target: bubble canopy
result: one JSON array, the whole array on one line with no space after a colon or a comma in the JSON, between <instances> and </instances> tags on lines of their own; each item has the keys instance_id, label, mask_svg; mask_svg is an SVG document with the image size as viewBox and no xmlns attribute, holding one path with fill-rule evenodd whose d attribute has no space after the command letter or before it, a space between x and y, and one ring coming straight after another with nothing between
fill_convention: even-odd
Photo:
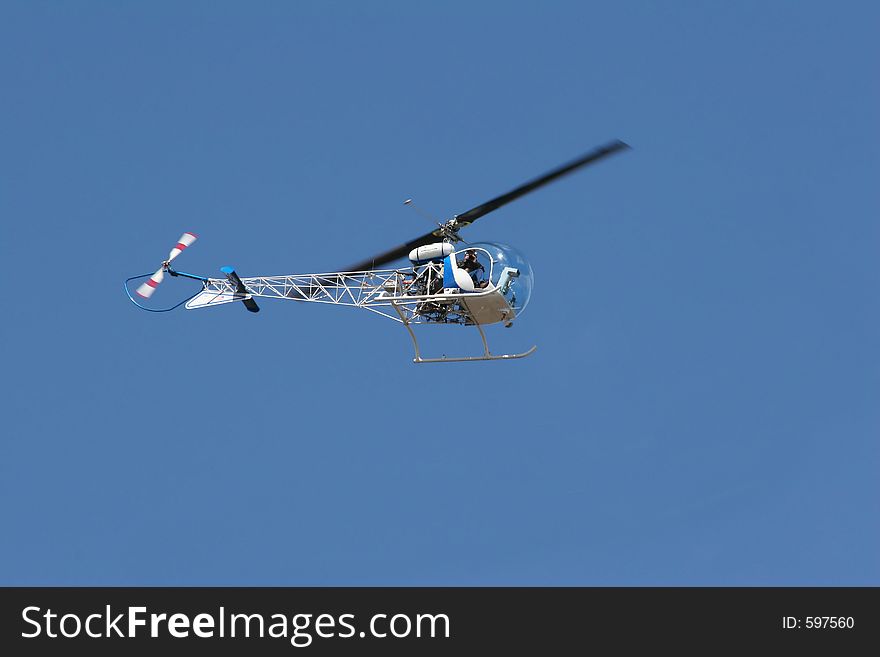
<instances>
[{"instance_id":1,"label":"bubble canopy","mask_svg":"<svg viewBox=\"0 0 880 657\"><path fill-rule=\"evenodd\" d=\"M494 287L498 288L515 312L517 316L521 314L529 302L534 283L534 274L531 266L522 253L513 247L502 243L492 242L479 242L466 245L457 245L456 254L460 256L468 249L476 249L478 260L485 266L485 275Z\"/></svg>"}]
</instances>

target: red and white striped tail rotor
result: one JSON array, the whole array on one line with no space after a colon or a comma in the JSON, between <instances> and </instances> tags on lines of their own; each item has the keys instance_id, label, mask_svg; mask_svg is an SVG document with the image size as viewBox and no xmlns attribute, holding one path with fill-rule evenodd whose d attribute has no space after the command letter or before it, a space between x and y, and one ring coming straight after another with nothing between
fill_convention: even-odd
<instances>
[{"instance_id":1,"label":"red and white striped tail rotor","mask_svg":"<svg viewBox=\"0 0 880 657\"><path fill-rule=\"evenodd\" d=\"M168 258L163 264L161 268L157 271L145 282L137 288L136 294L145 299L149 299L153 294L155 290L165 277L165 272L169 270L169 263L182 253L185 249L191 245L196 241L197 237L194 233L189 232L185 232L170 252Z\"/></svg>"},{"instance_id":2,"label":"red and white striped tail rotor","mask_svg":"<svg viewBox=\"0 0 880 657\"><path fill-rule=\"evenodd\" d=\"M196 241L197 237L196 235L190 232L185 232L178 241L175 247L171 250L167 262L170 262L176 258L184 250Z\"/></svg>"},{"instance_id":3,"label":"red and white striped tail rotor","mask_svg":"<svg viewBox=\"0 0 880 657\"><path fill-rule=\"evenodd\" d=\"M164 266L163 266L135 291L139 296L145 299L149 299L152 295L156 288L164 279Z\"/></svg>"}]
</instances>

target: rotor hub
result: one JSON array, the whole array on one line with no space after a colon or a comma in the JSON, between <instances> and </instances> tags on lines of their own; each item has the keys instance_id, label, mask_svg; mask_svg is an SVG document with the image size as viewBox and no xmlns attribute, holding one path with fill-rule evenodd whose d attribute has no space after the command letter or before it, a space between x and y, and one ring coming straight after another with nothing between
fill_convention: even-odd
<instances>
[{"instance_id":1,"label":"rotor hub","mask_svg":"<svg viewBox=\"0 0 880 657\"><path fill-rule=\"evenodd\" d=\"M459 225L459 223L456 216L440 225L438 231L441 237L448 240L453 243L457 243L463 240L458 234L459 230L463 227Z\"/></svg>"}]
</instances>

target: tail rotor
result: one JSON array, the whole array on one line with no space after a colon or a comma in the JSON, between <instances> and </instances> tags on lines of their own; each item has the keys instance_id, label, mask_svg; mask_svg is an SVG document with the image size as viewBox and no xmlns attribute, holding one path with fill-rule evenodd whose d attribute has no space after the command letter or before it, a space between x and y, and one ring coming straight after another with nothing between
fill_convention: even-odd
<instances>
[{"instance_id":1,"label":"tail rotor","mask_svg":"<svg viewBox=\"0 0 880 657\"><path fill-rule=\"evenodd\" d=\"M168 259L162 263L161 268L154 273L151 277L136 289L136 294L145 299L149 299L164 279L165 272L169 270L169 266L171 262L196 241L197 237L194 233L189 232L185 232L171 250Z\"/></svg>"},{"instance_id":2,"label":"tail rotor","mask_svg":"<svg viewBox=\"0 0 880 657\"><path fill-rule=\"evenodd\" d=\"M169 308L153 308L140 304L137 298L145 300L150 299L167 274L174 277L181 277L201 281L203 286L208 279L204 277L177 271L171 268L170 263L197 240L197 236L191 232L185 232L170 251L167 260L163 261L161 267L153 274L144 274L128 278L124 283L124 287L129 298L139 308L152 312L168 312L188 301L190 297ZM130 285L136 285L136 281L144 281L133 291Z\"/></svg>"},{"instance_id":3,"label":"tail rotor","mask_svg":"<svg viewBox=\"0 0 880 657\"><path fill-rule=\"evenodd\" d=\"M178 256L188 247L196 241L197 237L194 233L189 232L185 232L178 241L174 248L170 252L168 260L163 264L168 264Z\"/></svg>"},{"instance_id":4,"label":"tail rotor","mask_svg":"<svg viewBox=\"0 0 880 657\"><path fill-rule=\"evenodd\" d=\"M164 264L163 267L153 274L147 281L137 288L136 294L145 299L149 299L152 295L157 287L164 280Z\"/></svg>"}]
</instances>

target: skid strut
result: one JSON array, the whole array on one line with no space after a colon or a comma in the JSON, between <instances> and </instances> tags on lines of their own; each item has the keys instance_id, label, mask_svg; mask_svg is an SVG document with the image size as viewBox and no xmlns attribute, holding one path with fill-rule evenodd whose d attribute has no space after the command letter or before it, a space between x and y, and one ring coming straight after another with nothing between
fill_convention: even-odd
<instances>
[{"instance_id":1,"label":"skid strut","mask_svg":"<svg viewBox=\"0 0 880 657\"><path fill-rule=\"evenodd\" d=\"M525 352L513 354L492 354L489 349L487 339L484 330L479 324L475 324L480 334L483 346L483 354L476 356L444 356L432 358L424 358L421 356L420 349L416 335L410 323L404 314L399 308L397 303L391 303L409 333L413 343L415 355L413 362L418 363L462 362L475 361L500 360L508 360L524 358L535 352L537 346L535 345Z\"/></svg>"}]
</instances>

